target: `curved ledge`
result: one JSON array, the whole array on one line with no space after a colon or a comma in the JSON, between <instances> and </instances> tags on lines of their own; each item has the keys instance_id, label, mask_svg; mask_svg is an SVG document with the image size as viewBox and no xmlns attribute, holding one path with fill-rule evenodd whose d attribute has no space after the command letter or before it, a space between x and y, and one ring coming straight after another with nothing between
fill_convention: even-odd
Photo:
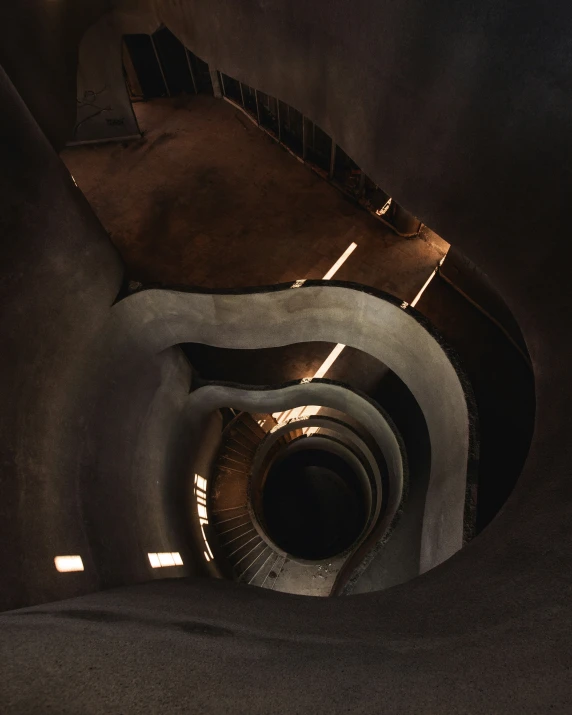
<instances>
[{"instance_id":1,"label":"curved ledge","mask_svg":"<svg viewBox=\"0 0 572 715\"><path fill-rule=\"evenodd\" d=\"M293 290L287 285L228 292L186 292L150 289L126 297L113 307L109 340L121 352L135 349L156 352L178 343L196 342L229 348L252 349L312 341L338 342L362 350L383 362L403 380L415 397L424 415L431 443L430 481L426 497L421 552L421 572L427 571L447 559L463 546L465 530L470 529L470 511L465 515L466 491L476 459L475 421L470 388L454 355L415 310L404 310L394 297L356 285L337 282L310 281Z\"/></svg>"},{"instance_id":2,"label":"curved ledge","mask_svg":"<svg viewBox=\"0 0 572 715\"><path fill-rule=\"evenodd\" d=\"M316 427L332 433L334 440L339 441L341 436L350 443L351 447L346 444L345 448L355 452L355 457L361 462L368 474L373 501L377 505L371 514L374 522L379 516L381 509L381 501L384 496L384 490L382 486L382 476L374 455L356 429L336 418L320 414L299 418L295 418L282 424L276 425L263 439L257 449L252 463L251 474L251 482L259 470L264 469L265 460L270 456L272 448L280 438L290 432L308 427ZM402 462L401 469L391 470L390 479L391 489L392 496L391 500L393 515L397 510L403 496L403 475L404 471ZM389 427L380 413L381 429L375 430L383 432L385 427ZM390 454L390 462L393 468L396 455ZM382 455L382 446L376 441ZM298 442L300 438L296 438L292 444Z\"/></svg>"},{"instance_id":3,"label":"curved ledge","mask_svg":"<svg viewBox=\"0 0 572 715\"><path fill-rule=\"evenodd\" d=\"M257 499L253 496L253 480L258 467L262 466L264 458L261 454L259 459L255 458L249 483L249 510L253 524L259 534L274 550L290 560L303 565L329 562L336 565L334 577L331 581L332 587L344 568L350 555L366 540L375 523L374 516L376 501L371 492L372 483L374 476L367 455L359 452L358 444L348 445L335 436L320 434L307 437L299 437L289 444L280 454L291 453L302 449L314 447L324 449L340 456L350 464L363 483L369 493L368 504L368 515L365 525L354 542L338 554L320 559L306 559L286 552L274 541L263 524L257 503ZM263 469L266 474L268 469ZM267 457L268 452L264 450Z\"/></svg>"},{"instance_id":4,"label":"curved ledge","mask_svg":"<svg viewBox=\"0 0 572 715\"><path fill-rule=\"evenodd\" d=\"M372 540L371 551L376 551L382 533L387 535L392 529L407 487L408 475L406 451L402 440L390 418L377 403L353 388L331 380L317 379L310 382L295 382L277 386L264 387L236 385L227 383L209 383L191 393L189 406L197 434L198 451L197 456L201 461L201 473L206 474L211 471L202 455L207 450L212 464L217 450L205 447L204 427L215 412L222 407L231 406L244 412L267 413L288 410L304 404L312 404L330 408L344 413L358 423L373 443L384 460L387 473L385 514L383 520L378 523L370 536ZM293 429L293 424L300 420L293 420L279 429ZM324 424L333 419L322 416L315 419L321 419ZM378 520L379 509L375 509L374 522ZM308 421L304 420L304 426L309 425ZM209 445L212 437L207 440Z\"/></svg>"},{"instance_id":5,"label":"curved ledge","mask_svg":"<svg viewBox=\"0 0 572 715\"><path fill-rule=\"evenodd\" d=\"M249 497L248 501L253 521L256 525L260 520L254 495L253 482L261 471L266 473L265 461L269 456L273 447L282 436L301 427L314 427L323 428L336 434L333 436L324 436L325 439L330 439L352 454L353 458L367 477L371 494L370 512L367 523L356 542L337 558L343 558L343 561L363 543L376 525L382 506L383 492L379 468L373 454L355 430L339 420L326 416L315 415L302 419L296 419L273 428L260 443L254 456L252 464L248 488ZM403 469L391 475L395 481L389 480L391 493L390 506L386 503L386 511L383 521L385 525L384 532L390 528L400 505L403 492ZM340 434L348 441L349 445L340 440ZM290 449L299 442L300 438L292 443ZM307 439L320 439L314 436Z\"/></svg>"}]
</instances>

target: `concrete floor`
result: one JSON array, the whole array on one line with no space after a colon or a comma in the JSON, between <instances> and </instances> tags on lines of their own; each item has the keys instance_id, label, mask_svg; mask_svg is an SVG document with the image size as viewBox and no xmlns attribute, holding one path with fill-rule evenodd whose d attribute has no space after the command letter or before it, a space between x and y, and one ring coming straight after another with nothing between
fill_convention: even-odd
<instances>
[{"instance_id":1,"label":"concrete floor","mask_svg":"<svg viewBox=\"0 0 572 715\"><path fill-rule=\"evenodd\" d=\"M303 278L322 278L352 241L359 246L337 274L335 278L369 284L409 301L413 299L447 248L447 244L427 230L420 238L402 239L311 171L252 124L240 111L223 101L202 95L172 100L157 100L133 105L144 136L137 142L68 148L61 156L124 258L130 280L223 288L280 283Z\"/></svg>"}]
</instances>

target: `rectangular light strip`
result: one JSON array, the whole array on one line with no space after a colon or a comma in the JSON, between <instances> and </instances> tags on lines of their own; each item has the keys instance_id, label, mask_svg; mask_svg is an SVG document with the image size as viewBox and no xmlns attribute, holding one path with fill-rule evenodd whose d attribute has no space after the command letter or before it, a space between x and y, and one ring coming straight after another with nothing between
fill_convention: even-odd
<instances>
[{"instance_id":1,"label":"rectangular light strip","mask_svg":"<svg viewBox=\"0 0 572 715\"><path fill-rule=\"evenodd\" d=\"M152 568L156 568L178 566L183 566L183 561L179 552L158 552L156 553L148 553L149 562Z\"/></svg>"},{"instance_id":2,"label":"rectangular light strip","mask_svg":"<svg viewBox=\"0 0 572 715\"><path fill-rule=\"evenodd\" d=\"M295 418L312 414L318 414L320 407L308 406L272 414L279 424ZM313 379L319 379L323 377L346 346L342 344L338 344L315 373L312 378L304 378L303 382L309 382ZM358 246L353 241L346 250L324 276L322 280L330 280ZM306 279L300 279L294 283L293 288L302 286Z\"/></svg>"},{"instance_id":3,"label":"rectangular light strip","mask_svg":"<svg viewBox=\"0 0 572 715\"><path fill-rule=\"evenodd\" d=\"M355 242L350 244L350 245L342 255L323 277L323 280L330 280L358 246Z\"/></svg>"},{"instance_id":4,"label":"rectangular light strip","mask_svg":"<svg viewBox=\"0 0 572 715\"><path fill-rule=\"evenodd\" d=\"M443 256L436 267L411 303L410 304L411 307L415 307L418 302L429 285L437 273L438 273L439 269L443 264L446 257L447 256Z\"/></svg>"},{"instance_id":5,"label":"rectangular light strip","mask_svg":"<svg viewBox=\"0 0 572 715\"><path fill-rule=\"evenodd\" d=\"M339 356L345 347L345 344L337 344L330 354L323 363L318 369L314 375L312 379L323 378L334 362Z\"/></svg>"},{"instance_id":6,"label":"rectangular light strip","mask_svg":"<svg viewBox=\"0 0 572 715\"><path fill-rule=\"evenodd\" d=\"M62 555L54 557L54 561L57 571L62 573L84 571L84 565L81 556L77 555Z\"/></svg>"}]
</instances>

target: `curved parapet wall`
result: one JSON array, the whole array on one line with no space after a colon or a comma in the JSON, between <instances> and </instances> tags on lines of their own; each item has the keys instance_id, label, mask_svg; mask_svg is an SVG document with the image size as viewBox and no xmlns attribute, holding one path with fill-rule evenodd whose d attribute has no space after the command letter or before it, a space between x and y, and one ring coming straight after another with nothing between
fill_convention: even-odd
<instances>
[{"instance_id":1,"label":"curved parapet wall","mask_svg":"<svg viewBox=\"0 0 572 715\"><path fill-rule=\"evenodd\" d=\"M374 179L473 259L494 281L521 323L535 370L538 404L534 440L521 478L501 514L473 544L437 570L407 585L364 598L320 602L256 593L218 582L168 582L91 595L79 600L2 616L4 710L161 711L166 701L192 703L206 711L238 710L288 712L380 709L405 712L568 712L570 704L569 636L571 538L569 330L570 272L565 256L568 243L572 97L568 89L571 62L569 3L513 3L497 0L475 4L418 2L251 2L157 1L169 26L186 25L189 38L202 39L205 57L232 74L285 98L344 139L346 148ZM6 383L10 387L5 418L10 428L2 446L24 448L46 442L52 433L80 439L78 415L70 417L35 385L56 385L40 368L47 355L58 367L65 398L72 400L68 363L59 359L79 329L96 332L92 304L106 303L107 291L85 291L95 273L114 282L115 266L106 267L67 214L57 226L53 214L71 205L65 198L43 202L36 187L53 188L54 171L40 159L23 178L19 171L39 147L18 140L22 121L7 122L8 147L21 148L7 172L3 206L11 217L25 195L31 198L19 213L29 218L32 202L38 211L30 224L8 222L4 244L27 255L20 265L8 256L2 267L16 277L5 293L27 297L3 313L16 319L2 327L8 337ZM75 113L74 93L53 78L75 79L76 24L101 3L3 3L3 61L29 107L50 136L60 135L67 100ZM79 466L48 462L41 475L62 493L62 480ZM8 564L30 559L30 551L13 552L9 543ZM52 409L31 418L28 409L43 402ZM61 240L66 233L82 245L74 252ZM29 474L46 454L31 452ZM81 275L76 268L83 259L90 268ZM248 656L233 658L229 669L229 650ZM59 300L61 284L70 301ZM77 359L78 371L91 358Z\"/></svg>"},{"instance_id":2,"label":"curved parapet wall","mask_svg":"<svg viewBox=\"0 0 572 715\"><path fill-rule=\"evenodd\" d=\"M228 406L247 412L270 413L285 411L307 404L334 409L352 418L373 439L384 459L392 488L388 509L395 513L401 500L407 473L405 449L401 438L388 415L374 402L354 389L333 381L322 379L316 379L261 389L257 387L212 383L194 391L190 398L190 410L196 430L196 441L202 442L203 423L215 410ZM288 423L291 430L296 422Z\"/></svg>"},{"instance_id":3,"label":"curved parapet wall","mask_svg":"<svg viewBox=\"0 0 572 715\"><path fill-rule=\"evenodd\" d=\"M271 288L260 288L232 293L195 292L149 289L129 296L113 307L107 343L121 354L134 349L154 353L178 343L197 342L225 348L256 349L309 341L339 342L361 350L381 360L405 382L415 397L425 417L431 442L431 461L430 482L426 498L421 555L421 572L427 571L447 559L462 547L468 468L472 467L472 418L468 405L468 389L452 357L416 312L402 307L393 297L352 284L316 281L310 281L292 291L290 284Z\"/></svg>"},{"instance_id":4,"label":"curved parapet wall","mask_svg":"<svg viewBox=\"0 0 572 715\"><path fill-rule=\"evenodd\" d=\"M294 419L282 424L278 424L267 434L258 447L253 459L249 489L252 490L253 482L263 474L269 466L275 455L274 447L281 437L298 429L315 429L324 435L340 442L354 454L354 458L362 465L361 469L368 479L371 501L370 508L371 518L370 529L381 512L381 502L383 493L381 472L373 454L356 430L340 420L328 416L312 415L299 419ZM393 495L388 525L395 514L403 493L403 477L404 467L401 460L401 464L392 469L391 478L393 489ZM390 454L390 462L399 459L398 455ZM313 435L306 435L303 441L307 442ZM299 443L300 438L294 440Z\"/></svg>"},{"instance_id":5,"label":"curved parapet wall","mask_svg":"<svg viewBox=\"0 0 572 715\"><path fill-rule=\"evenodd\" d=\"M373 454L354 428L350 427L340 420L325 416L313 415L299 420L295 419L286 423L276 425L260 443L254 456L249 483L249 505L254 525L261 524L262 506L257 496L256 482L264 478L273 459L273 448L283 435L287 434L301 425L305 428L318 428L319 436L311 435L297 438L287 449L296 449L317 440L325 439L352 453L353 457L368 484L369 499L368 516L363 530L357 541L353 543L350 549L331 558L337 567L330 574L332 586L351 577L357 578L362 569L361 563L357 568L351 568L351 557L361 545L365 555L360 560L367 564L375 551L383 545L399 517L398 509L402 504L403 487L404 455L392 453L388 454L389 474L385 483L389 495L383 493L382 480L379 467ZM380 414L377 432L393 430ZM416 552L417 546L412 539L411 548ZM395 438L396 446L399 451L400 440Z\"/></svg>"},{"instance_id":6,"label":"curved parapet wall","mask_svg":"<svg viewBox=\"0 0 572 715\"><path fill-rule=\"evenodd\" d=\"M374 516L375 529L368 538L366 546L373 554L384 534L391 530L401 501L407 476L406 453L401 437L384 411L368 397L340 383L322 379L316 379L263 388L225 383L210 383L195 390L189 398L189 411L192 416L192 426L189 437L193 445L192 473L202 475L209 483L217 456L217 449L210 447L216 439L210 428L212 420L220 408L231 407L248 413L265 414L286 411L306 403L332 409L350 419L360 429L347 434L356 438L368 450L368 461L376 471L375 490L379 493L385 491L385 510L383 519L378 520L380 502ZM201 532L195 497L191 495L191 522L195 539L200 543L204 536ZM290 420L279 428L288 431L310 424L307 418ZM419 547L418 540L411 538L412 561L418 560ZM215 576L222 575L215 561L211 560L205 566ZM316 417L324 425L334 426L329 417ZM383 481L377 467L377 460L382 460L384 469ZM337 573L328 568L328 574L333 577L332 587ZM360 559L360 565L367 562L367 556ZM375 458L368 447L376 452ZM329 595L322 587L323 595ZM358 569L352 568L353 576Z\"/></svg>"}]
</instances>

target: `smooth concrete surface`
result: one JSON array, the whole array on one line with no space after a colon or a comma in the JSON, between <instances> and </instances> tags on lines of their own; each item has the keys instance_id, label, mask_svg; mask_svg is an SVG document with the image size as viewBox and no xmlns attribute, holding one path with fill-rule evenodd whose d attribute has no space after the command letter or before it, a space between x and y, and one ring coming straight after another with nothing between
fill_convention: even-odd
<instances>
[{"instance_id":1,"label":"smooth concrete surface","mask_svg":"<svg viewBox=\"0 0 572 715\"><path fill-rule=\"evenodd\" d=\"M343 599L305 599L264 592L214 580L154 583L91 596L0 618L2 705L6 712L187 712L191 707L203 713L373 712L506 713L569 712L572 694L570 649L572 539L569 526L572 510L569 365L572 347L568 326L571 303L568 245L572 101L568 89L571 64L569 3L487 1L474 5L404 0L397 2L243 2L157 2L164 20L226 71L283 98L344 140L344 149L399 201L468 255L498 287L521 326L535 371L537 406L533 442L517 486L501 512L479 537L442 565L407 584L374 595ZM66 346L84 364L74 347L92 335L121 271L86 209L64 187L61 171L42 136L32 131L22 105L13 94L3 99L2 133L10 138L2 169L3 266L3 336L10 336L2 388L10 408L3 414L2 449L11 471L15 452L34 455L32 468L45 463L46 454L36 452L30 435L77 437L81 421L37 412L42 397L33 385L50 383L55 356L69 371ZM74 57L82 28L93 22L97 3L4 3L2 60L40 125L55 144L69 127L75 92ZM48 483L59 486L68 473L49 462ZM3 576L15 577L12 539ZM26 52L26 32L37 45L33 53ZM60 386L69 400L70 371ZM65 291L81 276L81 290ZM37 510L35 524L48 524Z\"/></svg>"},{"instance_id":2,"label":"smooth concrete surface","mask_svg":"<svg viewBox=\"0 0 572 715\"><path fill-rule=\"evenodd\" d=\"M1 232L0 330L2 335L0 392L3 408L0 415L1 470L0 475L0 524L2 548L0 552L0 608L4 609L88 592L102 586L98 572L90 567L90 539L83 516L79 474L85 467L78 456L90 437L87 422L89 407L81 398L91 387L86 373L95 343L121 285L122 265L118 255L95 216L4 72L0 70L0 136L2 145L0 182ZM53 565L55 555L84 553L87 571L80 577L73 573L64 583Z\"/></svg>"},{"instance_id":3,"label":"smooth concrete surface","mask_svg":"<svg viewBox=\"0 0 572 715\"><path fill-rule=\"evenodd\" d=\"M9 713L40 713L50 708L61 713L157 712L246 713L356 713L520 713L569 712L567 629L562 627L568 601L555 599L553 613L542 610L540 593L536 608L528 610L525 597L512 603L508 614L482 590L476 597L462 564L470 547L445 565L405 585L368 597L317 599L289 595L212 579L170 580L108 591L41 607L4 614L1 618L2 705ZM455 582L455 594L444 600L439 585L445 577ZM479 602L478 610L467 613L467 605ZM499 572L496 581L502 585L505 577Z\"/></svg>"},{"instance_id":4,"label":"smooth concrete surface","mask_svg":"<svg viewBox=\"0 0 572 715\"><path fill-rule=\"evenodd\" d=\"M311 340L335 341L363 350L383 362L403 380L415 397L425 417L431 442L431 471L425 506L421 556L421 572L425 571L442 562L462 547L467 473L471 459L471 425L465 390L459 376L448 355L413 313L405 311L391 300L369 294L357 288L348 288L325 282L317 285L305 284L296 290L284 285L281 290L246 292L239 295L227 294L181 292L166 290L146 290L128 296L113 307L105 343L111 349L118 349L116 360L133 351L153 354L177 343L200 342L221 347L248 349L269 347ZM431 373L426 371L425 364L431 364Z\"/></svg>"},{"instance_id":5,"label":"smooth concrete surface","mask_svg":"<svg viewBox=\"0 0 572 715\"><path fill-rule=\"evenodd\" d=\"M188 434L193 445L190 460L196 465L191 472L209 478L216 455L216 447L220 441L220 432L213 428L212 420L220 408L227 406L248 412L269 413L285 411L304 404L320 405L335 411L354 422L364 433L363 438L371 437L383 457L388 473L389 488L385 515L359 553L359 558L350 558L343 579L344 586L350 579L352 588L383 551L383 563L392 562L393 566L382 577L364 580L363 587L370 592L415 577L420 571L420 560L423 514L427 485L425 480L416 475L415 489L411 490L417 498L405 505L397 520L396 515L402 500L404 482L407 478L406 455L402 439L380 408L356 392L343 386L318 379L281 387L262 389L224 384L212 384L196 389L189 398L192 427ZM196 538L202 538L193 496L190 497L193 530ZM329 568L320 570L316 578L322 582L339 571L339 565L335 573ZM216 575L221 575L214 562L207 562L206 569ZM391 544L387 546L388 531L391 527Z\"/></svg>"},{"instance_id":6,"label":"smooth concrete surface","mask_svg":"<svg viewBox=\"0 0 572 715\"><path fill-rule=\"evenodd\" d=\"M129 364L110 361L102 342L103 328L121 286L122 266L119 256L79 190L3 73L0 78L3 111L0 127L3 144L1 184L3 235L14 240L2 240L1 325L2 337L0 384L3 404L11 406L0 415L0 443L2 447L0 527L2 531L0 607L6 609L89 592L101 588L164 576L148 566L147 551L181 551L187 560L181 574L194 574L193 560L181 527L172 513L172 489L186 468L184 433L191 370L178 348L142 358L132 354ZM55 570L55 556L81 554L85 571L61 575Z\"/></svg>"}]
</instances>

